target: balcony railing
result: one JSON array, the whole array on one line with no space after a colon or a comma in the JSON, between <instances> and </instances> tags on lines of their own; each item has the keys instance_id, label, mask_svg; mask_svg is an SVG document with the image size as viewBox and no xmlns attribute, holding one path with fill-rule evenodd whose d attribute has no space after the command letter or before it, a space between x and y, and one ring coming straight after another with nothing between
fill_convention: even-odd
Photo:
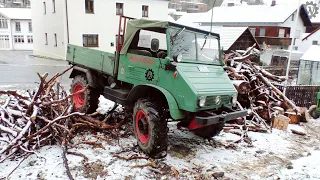
<instances>
[{"instance_id":1,"label":"balcony railing","mask_svg":"<svg viewBox=\"0 0 320 180\"><path fill-rule=\"evenodd\" d=\"M264 42L269 45L273 45L286 46L290 46L291 44L291 38L287 38L275 37L255 37L259 44L263 44L263 42Z\"/></svg>"}]
</instances>

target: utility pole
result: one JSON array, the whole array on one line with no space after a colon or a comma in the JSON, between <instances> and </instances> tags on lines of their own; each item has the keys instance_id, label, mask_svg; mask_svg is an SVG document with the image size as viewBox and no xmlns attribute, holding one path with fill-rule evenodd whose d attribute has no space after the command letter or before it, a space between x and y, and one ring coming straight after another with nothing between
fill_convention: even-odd
<instances>
[{"instance_id":1,"label":"utility pole","mask_svg":"<svg viewBox=\"0 0 320 180\"><path fill-rule=\"evenodd\" d=\"M294 40L296 35L296 31L298 19L300 16L300 4L301 0L299 0L298 6L297 9L297 14L295 18L295 23L292 40L291 41L291 46L288 60L286 74L286 79L284 88L283 93L285 96L287 85L288 87L288 80L290 68L291 59L293 47Z\"/></svg>"}]
</instances>

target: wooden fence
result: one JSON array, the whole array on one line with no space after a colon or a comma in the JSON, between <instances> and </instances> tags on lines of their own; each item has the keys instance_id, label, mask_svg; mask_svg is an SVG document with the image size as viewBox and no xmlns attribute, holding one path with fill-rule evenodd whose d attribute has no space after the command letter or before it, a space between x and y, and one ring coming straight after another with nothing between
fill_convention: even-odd
<instances>
[{"instance_id":1,"label":"wooden fence","mask_svg":"<svg viewBox=\"0 0 320 180\"><path fill-rule=\"evenodd\" d=\"M320 90L320 86L288 86L286 92L286 96L291 100L298 106L303 107L307 107L308 109L311 105L315 105L316 104L317 94ZM277 87L282 91L283 91L283 87Z\"/></svg>"}]
</instances>

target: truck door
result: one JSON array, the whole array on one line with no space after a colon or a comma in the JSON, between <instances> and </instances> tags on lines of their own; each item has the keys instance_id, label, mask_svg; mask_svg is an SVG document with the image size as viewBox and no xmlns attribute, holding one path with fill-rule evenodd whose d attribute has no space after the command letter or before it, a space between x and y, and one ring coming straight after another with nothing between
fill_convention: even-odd
<instances>
[{"instance_id":1,"label":"truck door","mask_svg":"<svg viewBox=\"0 0 320 180\"><path fill-rule=\"evenodd\" d=\"M129 83L136 84L156 84L159 82L159 78L158 71L161 64L161 59L165 57L167 52L166 39L165 28L162 32L158 32L147 30L142 30L138 31L133 39L126 55L120 55L118 75L118 79ZM159 40L159 52L152 52L150 48L151 44L151 40L155 38Z\"/></svg>"}]
</instances>

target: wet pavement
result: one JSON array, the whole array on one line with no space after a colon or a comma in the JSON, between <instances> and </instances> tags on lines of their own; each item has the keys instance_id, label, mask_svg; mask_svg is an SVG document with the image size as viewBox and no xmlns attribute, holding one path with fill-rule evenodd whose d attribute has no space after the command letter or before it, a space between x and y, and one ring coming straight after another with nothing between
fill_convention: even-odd
<instances>
[{"instance_id":1,"label":"wet pavement","mask_svg":"<svg viewBox=\"0 0 320 180\"><path fill-rule=\"evenodd\" d=\"M49 78L60 72L64 71L69 66L67 62L63 60L58 60L41 58L32 56L32 51L0 51L0 90L17 89L21 90L24 89L28 89L37 87L37 83L39 83L39 78L36 73L42 74L41 75L47 72L49 73ZM71 79L69 79L69 74L72 72L70 71L63 76L58 79L63 86L67 87L71 84Z\"/></svg>"}]
</instances>

